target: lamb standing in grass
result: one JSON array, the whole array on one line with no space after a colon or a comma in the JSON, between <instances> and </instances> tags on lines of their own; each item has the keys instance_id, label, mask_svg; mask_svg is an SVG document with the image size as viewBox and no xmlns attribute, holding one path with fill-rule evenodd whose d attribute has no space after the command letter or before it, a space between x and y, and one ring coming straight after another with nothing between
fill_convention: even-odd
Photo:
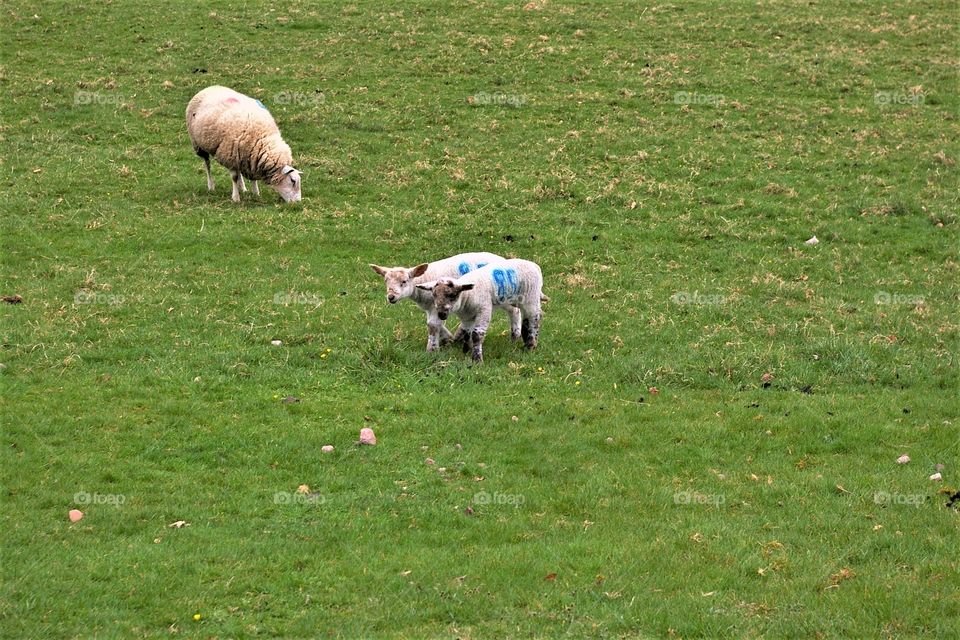
<instances>
[{"instance_id":1,"label":"lamb standing in grass","mask_svg":"<svg viewBox=\"0 0 960 640\"><path fill-rule=\"evenodd\" d=\"M210 155L230 171L233 183L232 201L240 202L240 191L246 191L244 176L252 181L253 195L259 195L258 180L262 180L275 189L286 202L301 201L301 175L292 165L292 154L289 146L285 143L273 118L261 102L226 87L212 86L198 92L189 102L186 111L186 123L194 150L205 162L208 189L212 191L215 187L210 170Z\"/></svg>"},{"instance_id":2,"label":"lamb standing in grass","mask_svg":"<svg viewBox=\"0 0 960 640\"><path fill-rule=\"evenodd\" d=\"M482 362L482 345L494 308L518 307L522 316L521 333L526 347L533 350L537 345L542 314L541 301L549 300L542 292L543 281L541 269L537 264L526 260L512 259L486 266L456 279L446 278L418 285L418 289L433 292L432 314L442 323L451 312L459 316L464 337L464 352L472 351L473 360Z\"/></svg>"},{"instance_id":3,"label":"lamb standing in grass","mask_svg":"<svg viewBox=\"0 0 960 640\"><path fill-rule=\"evenodd\" d=\"M405 298L410 298L427 314L428 332L427 351L435 351L442 344L459 339L462 335L460 328L456 336L452 335L441 320L431 312L433 305L433 297L430 291L419 289L415 285L444 278L456 278L489 264L503 262L504 258L493 253L480 252L461 254L435 262L421 264L411 268L401 267L388 268L372 264L368 266L384 278L388 300L392 305ZM514 307L503 307L510 317L512 339L517 339L521 337L520 310Z\"/></svg>"}]
</instances>

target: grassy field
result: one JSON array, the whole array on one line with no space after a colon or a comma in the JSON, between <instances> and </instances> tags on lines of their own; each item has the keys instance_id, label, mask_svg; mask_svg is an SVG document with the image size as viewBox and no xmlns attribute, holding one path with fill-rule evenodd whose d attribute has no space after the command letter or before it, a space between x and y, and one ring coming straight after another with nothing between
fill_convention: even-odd
<instances>
[{"instance_id":1,"label":"grassy field","mask_svg":"<svg viewBox=\"0 0 960 640\"><path fill-rule=\"evenodd\" d=\"M699 638L957 637L960 620L959 510L947 502L960 483L957 346L960 321L958 15L956 2L583 2L225 3L97 1L74 4L24 1L3 5L0 68L3 292L23 302L1 305L3 523L0 637ZM480 249L539 262L548 296L539 349L529 353L510 341L504 316L495 317L479 367L453 348L426 354L423 315L413 304L387 305L382 282L366 264L407 265ZM182 119L188 98L210 84L224 84L258 98L272 111L304 174L304 201L284 207L272 190L231 204L228 172L216 166L217 191L209 193ZM376 447L354 445L363 426L377 431Z\"/></svg>"}]
</instances>

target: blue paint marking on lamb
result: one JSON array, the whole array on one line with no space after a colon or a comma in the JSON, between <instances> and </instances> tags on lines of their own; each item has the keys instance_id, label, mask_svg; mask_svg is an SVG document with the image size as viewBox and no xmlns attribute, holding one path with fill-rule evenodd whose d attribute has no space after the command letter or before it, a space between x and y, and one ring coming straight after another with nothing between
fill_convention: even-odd
<instances>
[{"instance_id":1,"label":"blue paint marking on lamb","mask_svg":"<svg viewBox=\"0 0 960 640\"><path fill-rule=\"evenodd\" d=\"M479 263L476 265L476 269L479 269L484 267L488 264L486 263Z\"/></svg>"},{"instance_id":2,"label":"blue paint marking on lamb","mask_svg":"<svg viewBox=\"0 0 960 640\"><path fill-rule=\"evenodd\" d=\"M255 99L256 104L258 105L265 110L267 110L266 106L258 99Z\"/></svg>"},{"instance_id":3,"label":"blue paint marking on lamb","mask_svg":"<svg viewBox=\"0 0 960 640\"><path fill-rule=\"evenodd\" d=\"M465 275L471 271L469 264L467 262L463 262L458 265L458 271L460 275Z\"/></svg>"},{"instance_id":4,"label":"blue paint marking on lamb","mask_svg":"<svg viewBox=\"0 0 960 640\"><path fill-rule=\"evenodd\" d=\"M502 303L509 297L515 296L519 290L519 283L515 269L493 269L492 276L496 289L496 294L498 301Z\"/></svg>"}]
</instances>

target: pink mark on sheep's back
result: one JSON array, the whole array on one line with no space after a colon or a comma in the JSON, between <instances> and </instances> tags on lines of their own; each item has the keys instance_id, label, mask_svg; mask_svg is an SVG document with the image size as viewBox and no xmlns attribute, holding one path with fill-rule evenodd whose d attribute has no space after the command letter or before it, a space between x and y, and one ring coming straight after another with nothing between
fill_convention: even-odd
<instances>
[{"instance_id":1,"label":"pink mark on sheep's back","mask_svg":"<svg viewBox=\"0 0 960 640\"><path fill-rule=\"evenodd\" d=\"M233 97L229 97L224 100L224 103L230 104L231 103L238 103L239 101L237 98Z\"/></svg>"}]
</instances>

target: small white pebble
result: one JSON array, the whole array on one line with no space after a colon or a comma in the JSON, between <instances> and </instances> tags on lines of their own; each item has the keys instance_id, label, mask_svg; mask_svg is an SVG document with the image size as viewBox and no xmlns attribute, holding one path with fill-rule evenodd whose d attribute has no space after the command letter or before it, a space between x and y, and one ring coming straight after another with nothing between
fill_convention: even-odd
<instances>
[{"instance_id":1,"label":"small white pebble","mask_svg":"<svg viewBox=\"0 0 960 640\"><path fill-rule=\"evenodd\" d=\"M435 461L431 458L426 458L425 463L425 464L430 465L434 465L435 463Z\"/></svg>"},{"instance_id":2,"label":"small white pebble","mask_svg":"<svg viewBox=\"0 0 960 640\"><path fill-rule=\"evenodd\" d=\"M902 455L896 460L897 464L905 464L910 462L910 458L908 455L904 454L905 455Z\"/></svg>"},{"instance_id":3,"label":"small white pebble","mask_svg":"<svg viewBox=\"0 0 960 640\"><path fill-rule=\"evenodd\" d=\"M462 446L460 443L456 443L458 444L455 444L455 449L460 450L462 450Z\"/></svg>"},{"instance_id":4,"label":"small white pebble","mask_svg":"<svg viewBox=\"0 0 960 640\"><path fill-rule=\"evenodd\" d=\"M612 437L607 437L606 439L606 443L609 444L613 444L614 442L614 438Z\"/></svg>"},{"instance_id":5,"label":"small white pebble","mask_svg":"<svg viewBox=\"0 0 960 640\"><path fill-rule=\"evenodd\" d=\"M280 340L272 340L271 343L271 345L276 346L280 346L282 345L282 341Z\"/></svg>"},{"instance_id":6,"label":"small white pebble","mask_svg":"<svg viewBox=\"0 0 960 640\"><path fill-rule=\"evenodd\" d=\"M930 481L938 481L942 480L942 476L941 473L937 472L929 476Z\"/></svg>"},{"instance_id":7,"label":"small white pebble","mask_svg":"<svg viewBox=\"0 0 960 640\"><path fill-rule=\"evenodd\" d=\"M329 453L334 451L334 446L330 445L324 445L321 449L321 451L325 453Z\"/></svg>"},{"instance_id":8,"label":"small white pebble","mask_svg":"<svg viewBox=\"0 0 960 640\"><path fill-rule=\"evenodd\" d=\"M810 246L813 246L819 244L819 240L818 239L815 235L803 243Z\"/></svg>"},{"instance_id":9,"label":"small white pebble","mask_svg":"<svg viewBox=\"0 0 960 640\"><path fill-rule=\"evenodd\" d=\"M421 446L421 451L427 451L429 447L425 445Z\"/></svg>"},{"instance_id":10,"label":"small white pebble","mask_svg":"<svg viewBox=\"0 0 960 640\"><path fill-rule=\"evenodd\" d=\"M515 415L511 417L511 419L513 422L517 422L519 420L518 416Z\"/></svg>"},{"instance_id":11,"label":"small white pebble","mask_svg":"<svg viewBox=\"0 0 960 640\"><path fill-rule=\"evenodd\" d=\"M438 467L437 470L440 473L445 473L447 469L444 467Z\"/></svg>"}]
</instances>

